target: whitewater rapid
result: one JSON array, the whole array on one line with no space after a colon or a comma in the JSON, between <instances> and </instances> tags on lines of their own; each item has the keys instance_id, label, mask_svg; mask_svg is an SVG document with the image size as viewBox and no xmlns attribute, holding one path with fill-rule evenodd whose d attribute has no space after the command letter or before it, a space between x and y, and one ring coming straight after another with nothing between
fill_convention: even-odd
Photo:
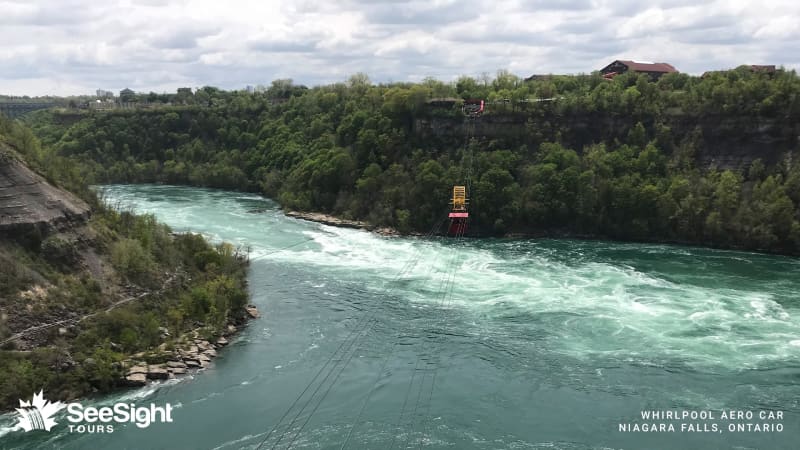
<instances>
[{"instance_id":1,"label":"whitewater rapid","mask_svg":"<svg viewBox=\"0 0 800 450\"><path fill-rule=\"evenodd\" d=\"M642 407L777 408L787 411L786 432L765 441L780 448L800 435L797 428L800 369L800 262L793 258L662 245L559 240L468 239L384 237L360 230L330 227L284 216L273 202L254 195L174 186L105 186L104 197L125 208L152 213L178 231L193 231L249 249L251 259L250 292L265 317L252 323L211 369L188 378L121 394L144 400L171 400L181 405L179 413L196 419L184 424L204 438L180 440L167 427L149 435L126 429L104 438L58 434L50 440L17 440L22 447L43 444L80 448L99 441L111 447L170 442L169 448L254 448L364 314L375 313L379 320L311 423L294 444L303 448L339 448L369 391L374 390L354 438L358 448L382 447L395 440L431 448L523 448L552 445L570 448L759 445L759 436L656 436L620 435L613 424L636 415ZM436 383L424 422L397 420L420 354L436 362ZM235 411L237 425L215 434L200 428L215 423L208 415L220 410ZM441 291L450 276L454 279L449 295ZM0 420L7 437L14 433Z\"/></svg>"}]
</instances>

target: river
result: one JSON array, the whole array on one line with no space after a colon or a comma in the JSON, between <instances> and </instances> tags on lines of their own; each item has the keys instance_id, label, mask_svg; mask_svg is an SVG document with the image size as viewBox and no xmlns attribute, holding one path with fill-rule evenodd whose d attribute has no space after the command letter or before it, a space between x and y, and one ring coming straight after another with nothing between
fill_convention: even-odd
<instances>
[{"instance_id":1,"label":"river","mask_svg":"<svg viewBox=\"0 0 800 450\"><path fill-rule=\"evenodd\" d=\"M285 217L272 201L248 194L186 187L117 185L103 188L108 202L153 214L177 230L189 230L252 248L248 288L263 316L239 333L208 369L183 378L84 402L102 406L118 402L172 404L174 421L143 428L116 424L113 434L70 434L62 422L50 433L11 431L13 416L0 417L0 448L134 449L229 449L282 448L441 448L461 449L592 448L797 448L800 429L800 260L786 257L675 246L573 240L445 239L383 237L360 230L337 228ZM709 411L713 420L642 420L642 410ZM673 423L675 432L621 431L621 424ZM781 425L782 432L729 431L728 425L749 422ZM721 413L730 410L754 412L754 420L724 420ZM759 411L781 412L781 420L758 420ZM681 430L689 422L698 430L717 423L719 432Z\"/></svg>"}]
</instances>

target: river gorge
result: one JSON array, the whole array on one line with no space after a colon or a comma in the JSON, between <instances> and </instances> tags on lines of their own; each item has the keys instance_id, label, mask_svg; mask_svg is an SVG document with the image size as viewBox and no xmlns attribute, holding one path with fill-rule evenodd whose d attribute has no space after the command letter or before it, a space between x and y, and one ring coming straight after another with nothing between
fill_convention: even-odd
<instances>
[{"instance_id":1,"label":"river gorge","mask_svg":"<svg viewBox=\"0 0 800 450\"><path fill-rule=\"evenodd\" d=\"M173 423L154 423L145 429L124 423L109 434L71 434L61 422L51 433L13 431L14 415L0 416L0 448L161 448L178 449L297 448L533 448L794 448L800 436L800 260L796 258L678 246L573 240L462 239L382 236L361 230L332 227L285 216L276 203L255 195L207 189L156 185L115 185L102 188L107 203L154 215L177 231L192 231L250 249L249 290L261 316L236 335L209 368L187 376L83 402L99 406L117 403L172 404ZM771 424L771 430L738 429L745 423ZM722 416L730 411L754 414L752 419ZM661 431L659 424L671 424L675 431ZM673 411L676 417L650 414ZM706 418L690 414L708 410Z\"/></svg>"}]
</instances>

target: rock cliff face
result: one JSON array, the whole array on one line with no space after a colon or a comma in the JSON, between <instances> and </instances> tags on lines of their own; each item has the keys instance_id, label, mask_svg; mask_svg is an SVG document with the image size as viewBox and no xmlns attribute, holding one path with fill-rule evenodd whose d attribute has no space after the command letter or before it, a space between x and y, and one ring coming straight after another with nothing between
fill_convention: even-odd
<instances>
[{"instance_id":1,"label":"rock cliff face","mask_svg":"<svg viewBox=\"0 0 800 450\"><path fill-rule=\"evenodd\" d=\"M767 164L775 164L787 159L800 157L800 122L793 121L788 118L773 118L718 116L705 116L695 122L685 119L676 122L676 129L691 133L692 127L699 126L702 132L702 142L695 156L701 166L715 165L719 168L736 170L747 168L753 160L759 158Z\"/></svg>"},{"instance_id":2,"label":"rock cliff face","mask_svg":"<svg viewBox=\"0 0 800 450\"><path fill-rule=\"evenodd\" d=\"M44 178L33 172L19 161L9 152L0 151L0 233L11 234L37 229L42 232L59 230L66 226L82 223L89 217L90 209L87 204L70 193L52 186Z\"/></svg>"},{"instance_id":3,"label":"rock cliff face","mask_svg":"<svg viewBox=\"0 0 800 450\"><path fill-rule=\"evenodd\" d=\"M542 142L559 139L565 144L579 152L586 146L599 142L612 142L616 139L624 139L630 129L639 120L628 117L593 114L576 114L572 115L542 114L535 116L510 114L488 114L469 123L460 118L444 117L419 117L414 122L414 131L416 136L422 139L439 141L443 146L462 145L467 132L479 139L501 141L508 149L524 144L535 147ZM678 143L696 130L700 130L699 141L694 155L699 167L740 170L748 167L753 160L759 158L767 164L774 164L788 158L800 158L800 122L787 117L775 117L771 118L727 115L692 116L679 111L672 111L663 118L661 123L669 128L673 142ZM641 118L645 127L652 132L653 119Z\"/></svg>"}]
</instances>

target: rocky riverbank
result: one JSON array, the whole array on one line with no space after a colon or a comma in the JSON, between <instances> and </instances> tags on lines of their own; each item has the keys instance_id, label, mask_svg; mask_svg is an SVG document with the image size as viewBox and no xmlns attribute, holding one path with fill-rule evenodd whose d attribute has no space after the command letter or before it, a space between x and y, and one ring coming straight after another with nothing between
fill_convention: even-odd
<instances>
[{"instance_id":1,"label":"rocky riverbank","mask_svg":"<svg viewBox=\"0 0 800 450\"><path fill-rule=\"evenodd\" d=\"M205 339L200 336L200 330L195 330L180 337L171 346L165 342L154 351L139 353L122 362L125 376L123 384L128 386L135 387L146 385L149 381L164 380L187 374L191 371L208 367L213 359L218 356L218 351L229 344L229 338L238 332L246 323L240 324L228 324L222 335L215 339ZM249 305L245 308L248 319L255 319L260 317L260 313L254 305Z\"/></svg>"},{"instance_id":2,"label":"rocky riverbank","mask_svg":"<svg viewBox=\"0 0 800 450\"><path fill-rule=\"evenodd\" d=\"M403 234L391 227L381 227L373 225L363 221L343 219L323 213L312 212L286 211L284 215L291 217L321 223L333 226L368 230L386 236L399 236Z\"/></svg>"}]
</instances>

